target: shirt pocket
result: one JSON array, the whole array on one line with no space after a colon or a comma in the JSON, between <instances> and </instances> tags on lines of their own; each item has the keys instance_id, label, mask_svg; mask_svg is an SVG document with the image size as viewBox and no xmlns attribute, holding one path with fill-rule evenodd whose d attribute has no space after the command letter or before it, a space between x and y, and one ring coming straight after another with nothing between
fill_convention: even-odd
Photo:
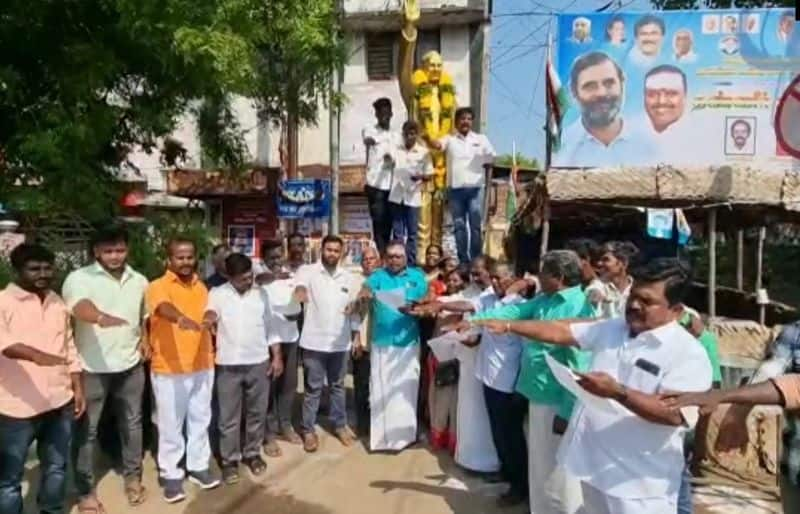
<instances>
[{"instance_id":1,"label":"shirt pocket","mask_svg":"<svg viewBox=\"0 0 800 514\"><path fill-rule=\"evenodd\" d=\"M628 374L628 378L625 382L626 386L637 391L648 394L654 394L658 391L662 378L662 374L660 370L658 374L654 374L639 367L633 364L629 364L630 368Z\"/></svg>"}]
</instances>

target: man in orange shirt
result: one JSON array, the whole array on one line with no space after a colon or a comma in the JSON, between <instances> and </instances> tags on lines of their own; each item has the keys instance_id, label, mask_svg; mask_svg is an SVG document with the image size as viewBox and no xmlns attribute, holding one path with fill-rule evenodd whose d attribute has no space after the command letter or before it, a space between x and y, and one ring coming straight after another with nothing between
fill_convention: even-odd
<instances>
[{"instance_id":1,"label":"man in orange shirt","mask_svg":"<svg viewBox=\"0 0 800 514\"><path fill-rule=\"evenodd\" d=\"M39 511L54 514L64 513L66 466L74 418L80 417L85 409L81 378L81 369L72 335L69 312L62 299L50 289L54 273L54 255L39 245L23 244L13 250L10 257L16 274L15 281L0 293L0 514L21 514L23 510L21 488L27 454L32 442L36 441L40 465L40 485L37 499Z\"/></svg>"},{"instance_id":2,"label":"man in orange shirt","mask_svg":"<svg viewBox=\"0 0 800 514\"><path fill-rule=\"evenodd\" d=\"M208 433L211 416L214 358L209 328L202 320L208 301L208 291L196 273L196 248L191 240L177 238L170 241L167 246L168 262L166 274L150 283L146 293L146 301L150 319L150 332L152 385L156 406L156 420L159 434L158 449L158 463L164 489L164 499L169 503L181 502L185 497L183 489L184 470L178 466L184 454L190 481L205 490L219 486L220 480L210 473L209 464L211 454ZM186 440L184 440L184 423L186 427Z\"/></svg>"}]
</instances>

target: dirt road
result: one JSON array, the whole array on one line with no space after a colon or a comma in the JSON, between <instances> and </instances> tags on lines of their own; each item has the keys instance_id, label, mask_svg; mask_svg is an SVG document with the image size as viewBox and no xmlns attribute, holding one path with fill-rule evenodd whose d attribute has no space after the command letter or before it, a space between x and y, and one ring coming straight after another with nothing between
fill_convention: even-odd
<instances>
[{"instance_id":1,"label":"dirt road","mask_svg":"<svg viewBox=\"0 0 800 514\"><path fill-rule=\"evenodd\" d=\"M99 492L109 514L212 514L216 513L255 514L484 514L500 512L495 506L494 499L503 486L489 484L456 468L448 456L432 454L427 448L416 447L395 455L369 455L361 444L346 450L334 439L324 436L318 454L306 455L299 446L283 445L284 457L270 460L267 474L256 481L245 471L240 483L234 486L223 486L213 491L199 491L189 483L186 487L188 499L180 504L168 505L161 498L154 461L148 457L145 463L145 484L151 494L145 504L136 508L128 508L121 490L121 478L113 471L108 472L100 479ZM526 509L507 510L511 514L523 513ZM35 512L29 497L27 512Z\"/></svg>"}]
</instances>

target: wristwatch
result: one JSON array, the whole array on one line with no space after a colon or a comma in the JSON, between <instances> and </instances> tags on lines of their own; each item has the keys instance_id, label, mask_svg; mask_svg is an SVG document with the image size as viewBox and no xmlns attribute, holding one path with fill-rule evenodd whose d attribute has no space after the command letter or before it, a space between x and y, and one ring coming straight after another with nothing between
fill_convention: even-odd
<instances>
[{"instance_id":1,"label":"wristwatch","mask_svg":"<svg viewBox=\"0 0 800 514\"><path fill-rule=\"evenodd\" d=\"M615 398L618 402L623 403L628 397L628 390L626 386L622 384L619 384L619 389L616 395L615 394Z\"/></svg>"}]
</instances>

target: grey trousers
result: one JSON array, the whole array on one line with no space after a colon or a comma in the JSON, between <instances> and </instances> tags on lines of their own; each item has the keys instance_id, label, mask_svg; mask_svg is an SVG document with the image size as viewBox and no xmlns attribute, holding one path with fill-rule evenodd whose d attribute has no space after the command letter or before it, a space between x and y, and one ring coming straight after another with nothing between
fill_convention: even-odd
<instances>
[{"instance_id":1,"label":"grey trousers","mask_svg":"<svg viewBox=\"0 0 800 514\"><path fill-rule=\"evenodd\" d=\"M218 423L220 458L222 466L234 465L243 459L259 456L265 428L266 414L265 406L269 398L270 380L268 376L269 362L251 365L216 365L215 390L219 403Z\"/></svg>"},{"instance_id":2,"label":"grey trousers","mask_svg":"<svg viewBox=\"0 0 800 514\"><path fill-rule=\"evenodd\" d=\"M94 451L96 444L99 424L107 398L112 398L111 407L117 409L118 428L120 433L123 477L140 477L143 447L142 440L142 405L146 379L143 364L138 364L131 369L116 373L85 373L83 378L86 403L86 413L76 424L72 448L72 455L75 471L75 486L80 496L86 496L94 490Z\"/></svg>"},{"instance_id":3,"label":"grey trousers","mask_svg":"<svg viewBox=\"0 0 800 514\"><path fill-rule=\"evenodd\" d=\"M303 349L302 354L304 373L304 397L302 413L302 428L304 433L314 432L322 392L326 377L330 390L330 400L331 404L329 417L334 429L344 428L347 424L346 413L346 403L344 383L350 351L332 352L322 352Z\"/></svg>"},{"instance_id":4,"label":"grey trousers","mask_svg":"<svg viewBox=\"0 0 800 514\"><path fill-rule=\"evenodd\" d=\"M299 347L298 342L292 343L281 343L281 349L284 365L284 372L277 380L273 379L270 392L270 403L267 416L266 438L267 440L284 430L292 428L292 411L297 391L298 379L298 361Z\"/></svg>"}]
</instances>

